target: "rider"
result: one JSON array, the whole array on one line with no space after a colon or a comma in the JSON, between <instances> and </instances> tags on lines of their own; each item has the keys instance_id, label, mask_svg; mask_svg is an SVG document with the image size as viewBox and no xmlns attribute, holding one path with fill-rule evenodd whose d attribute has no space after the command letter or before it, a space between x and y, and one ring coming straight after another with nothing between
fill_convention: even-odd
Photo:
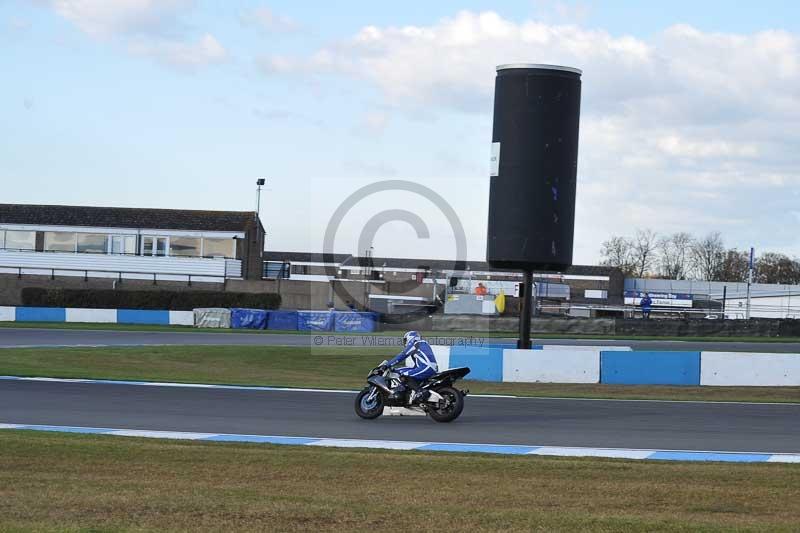
<instances>
[{"instance_id":1,"label":"rider","mask_svg":"<svg viewBox=\"0 0 800 533\"><path fill-rule=\"evenodd\" d=\"M400 373L401 385L393 390L391 394L396 395L405 391L405 383L415 392L409 399L409 403L413 402L420 395L424 401L429 391L420 391L420 383L438 372L438 366L432 349L427 341L423 340L417 331L409 331L404 334L402 341L405 349L386 364L389 368L399 364L410 357L412 366L396 368L395 372Z\"/></svg>"}]
</instances>

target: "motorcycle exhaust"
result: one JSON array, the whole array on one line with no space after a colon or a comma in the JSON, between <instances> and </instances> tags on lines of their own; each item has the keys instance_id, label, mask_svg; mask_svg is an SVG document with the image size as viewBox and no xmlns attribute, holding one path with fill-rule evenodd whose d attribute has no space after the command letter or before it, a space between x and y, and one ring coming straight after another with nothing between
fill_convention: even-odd
<instances>
[{"instance_id":1,"label":"motorcycle exhaust","mask_svg":"<svg viewBox=\"0 0 800 533\"><path fill-rule=\"evenodd\" d=\"M427 400L429 402L438 402L443 400L444 398L439 394L435 391L429 391L429 396Z\"/></svg>"}]
</instances>

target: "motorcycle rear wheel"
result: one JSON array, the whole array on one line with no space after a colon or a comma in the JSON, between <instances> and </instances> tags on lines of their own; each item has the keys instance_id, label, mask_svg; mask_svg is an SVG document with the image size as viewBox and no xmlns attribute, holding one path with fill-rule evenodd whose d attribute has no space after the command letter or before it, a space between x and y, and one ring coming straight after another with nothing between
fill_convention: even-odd
<instances>
[{"instance_id":1,"label":"motorcycle rear wheel","mask_svg":"<svg viewBox=\"0 0 800 533\"><path fill-rule=\"evenodd\" d=\"M384 404L382 394L376 390L374 396L370 401L369 397L372 392L374 387L366 387L357 395L354 406L356 414L360 417L368 420L377 418L383 414Z\"/></svg>"},{"instance_id":2,"label":"motorcycle rear wheel","mask_svg":"<svg viewBox=\"0 0 800 533\"><path fill-rule=\"evenodd\" d=\"M451 387L441 387L435 391L445 399L441 402L433 403L429 404L428 413L434 421L445 423L450 422L459 417L464 407L464 399L461 392Z\"/></svg>"}]
</instances>

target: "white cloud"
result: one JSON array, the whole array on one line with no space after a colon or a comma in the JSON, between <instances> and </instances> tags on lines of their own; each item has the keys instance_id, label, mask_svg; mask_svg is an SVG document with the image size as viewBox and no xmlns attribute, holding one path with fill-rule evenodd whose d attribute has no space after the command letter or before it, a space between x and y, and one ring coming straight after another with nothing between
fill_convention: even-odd
<instances>
[{"instance_id":1,"label":"white cloud","mask_svg":"<svg viewBox=\"0 0 800 533\"><path fill-rule=\"evenodd\" d=\"M149 57L162 64L182 70L190 70L226 61L228 53L221 43L211 33L206 33L193 40L185 35L186 31L180 17L195 7L195 0L33 0L38 4L48 7L93 39L118 41L132 54Z\"/></svg>"},{"instance_id":2,"label":"white cloud","mask_svg":"<svg viewBox=\"0 0 800 533\"><path fill-rule=\"evenodd\" d=\"M212 34L205 34L195 42L179 42L167 40L150 40L131 43L130 50L135 54L146 56L164 64L182 69L189 70L222 62L226 60L227 56L226 50Z\"/></svg>"},{"instance_id":3,"label":"white cloud","mask_svg":"<svg viewBox=\"0 0 800 533\"><path fill-rule=\"evenodd\" d=\"M167 20L173 19L180 12L194 6L194 0L50 0L46 3L61 16L74 24L85 33L95 37L106 37L122 33L152 33L160 31Z\"/></svg>"},{"instance_id":4,"label":"white cloud","mask_svg":"<svg viewBox=\"0 0 800 533\"><path fill-rule=\"evenodd\" d=\"M564 64L584 69L576 247L584 261L596 259L599 242L612 233L627 233L637 226L701 232L730 229L729 241L761 239L800 252L795 223L788 214L798 195L785 194L800 187L800 36L775 29L751 34L706 33L686 25L673 26L648 40L570 25L508 20L493 12L461 12L430 26L365 27L349 38L302 57L268 56L258 59L264 73L312 78L331 74L365 81L380 91L387 109L410 115L423 109L445 113L491 113L495 64L522 62ZM465 162L476 155L462 153ZM447 120L438 121L446 132Z\"/></svg>"},{"instance_id":5,"label":"white cloud","mask_svg":"<svg viewBox=\"0 0 800 533\"><path fill-rule=\"evenodd\" d=\"M664 136L656 140L656 144L661 151L670 156L693 158L736 157L751 158L759 155L757 145L750 143L727 142L722 140L689 140L673 134Z\"/></svg>"},{"instance_id":6,"label":"white cloud","mask_svg":"<svg viewBox=\"0 0 800 533\"><path fill-rule=\"evenodd\" d=\"M245 26L255 26L266 32L284 32L297 30L298 26L294 20L284 15L277 14L267 7L263 6L240 14L240 22Z\"/></svg>"}]
</instances>

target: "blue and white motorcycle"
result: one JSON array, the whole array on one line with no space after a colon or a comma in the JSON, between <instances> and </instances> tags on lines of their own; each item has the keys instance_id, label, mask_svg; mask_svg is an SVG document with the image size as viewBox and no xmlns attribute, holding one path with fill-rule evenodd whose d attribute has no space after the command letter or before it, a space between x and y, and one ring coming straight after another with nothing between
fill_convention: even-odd
<instances>
[{"instance_id":1,"label":"blue and white motorcycle","mask_svg":"<svg viewBox=\"0 0 800 533\"><path fill-rule=\"evenodd\" d=\"M358 416L365 419L375 419L382 415L385 407L403 407L422 411L438 422L450 422L458 418L464 407L464 398L469 392L454 387L455 382L467 375L470 371L468 367L454 368L438 373L420 383L420 394L407 387L401 387L400 375L384 362L370 372L367 378L368 385L357 396L355 402L355 411Z\"/></svg>"}]
</instances>

